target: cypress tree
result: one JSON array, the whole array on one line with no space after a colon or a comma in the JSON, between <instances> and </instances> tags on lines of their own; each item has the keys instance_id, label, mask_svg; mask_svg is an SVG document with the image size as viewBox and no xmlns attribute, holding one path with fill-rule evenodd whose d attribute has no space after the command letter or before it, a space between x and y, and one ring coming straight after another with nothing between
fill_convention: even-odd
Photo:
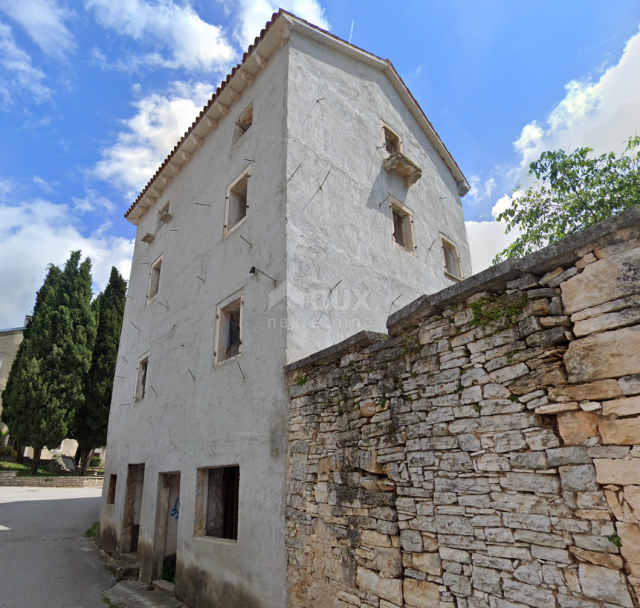
<instances>
[{"instance_id":1,"label":"cypress tree","mask_svg":"<svg viewBox=\"0 0 640 608\"><path fill-rule=\"evenodd\" d=\"M32 447L34 451L31 472L36 473L42 449L46 446L54 448L67 436L77 408L81 406L84 399L83 389L84 379L89 372L96 329L96 319L91 307L91 262L89 258L80 263L81 251L71 253L62 272L53 265L50 269L45 284L39 293L34 317L29 325L28 335L23 342L26 342L24 362L12 383L9 399L11 406L9 417L13 424L7 423L12 433L17 429L19 442Z\"/></svg>"},{"instance_id":2,"label":"cypress tree","mask_svg":"<svg viewBox=\"0 0 640 608\"><path fill-rule=\"evenodd\" d=\"M94 300L93 305L98 320L97 333L94 345L90 370L84 384L84 401L77 411L72 435L79 443L81 469L84 476L94 449L106 444L108 420L122 324L126 299L127 282L113 266L108 284L103 292Z\"/></svg>"}]
</instances>

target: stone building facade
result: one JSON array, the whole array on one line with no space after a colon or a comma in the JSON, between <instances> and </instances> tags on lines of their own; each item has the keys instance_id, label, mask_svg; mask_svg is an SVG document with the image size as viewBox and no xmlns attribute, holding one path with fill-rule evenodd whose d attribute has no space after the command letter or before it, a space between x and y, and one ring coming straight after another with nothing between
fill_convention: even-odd
<instances>
[{"instance_id":1,"label":"stone building facade","mask_svg":"<svg viewBox=\"0 0 640 608\"><path fill-rule=\"evenodd\" d=\"M281 369L286 364L340 341L360 330L384 331L389 310L453 284L472 272L460 197L470 189L466 179L389 61L364 51L280 10L229 75L125 215L137 231L109 421L107 458L98 543L113 553L135 553L143 582L159 578L165 568L176 567L176 595L194 607L284 607L287 602L286 530L288 385Z\"/></svg>"},{"instance_id":2,"label":"stone building facade","mask_svg":"<svg viewBox=\"0 0 640 608\"><path fill-rule=\"evenodd\" d=\"M525 258L505 262L441 292L420 298L388 319L388 336L365 332L286 367L290 396L287 526L290 607L295 608L589 608L638 607L640 595L640 208L624 213Z\"/></svg>"},{"instance_id":3,"label":"stone building facade","mask_svg":"<svg viewBox=\"0 0 640 608\"><path fill-rule=\"evenodd\" d=\"M23 335L24 327L0 330L0 415L2 411L2 391L5 389L11 366L16 355L20 344L23 339ZM0 431L7 431L7 426L0 419Z\"/></svg>"}]
</instances>

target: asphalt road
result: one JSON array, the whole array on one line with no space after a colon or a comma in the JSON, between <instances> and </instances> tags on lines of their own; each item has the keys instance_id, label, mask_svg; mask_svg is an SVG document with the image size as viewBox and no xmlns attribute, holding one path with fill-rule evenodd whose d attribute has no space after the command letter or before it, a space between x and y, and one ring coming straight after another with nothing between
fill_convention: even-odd
<instances>
[{"instance_id":1,"label":"asphalt road","mask_svg":"<svg viewBox=\"0 0 640 608\"><path fill-rule=\"evenodd\" d=\"M101 595L102 591L113 585L115 581L105 569L99 555L83 534L98 518L101 489L56 489L0 487L0 608L105 608Z\"/></svg>"}]
</instances>

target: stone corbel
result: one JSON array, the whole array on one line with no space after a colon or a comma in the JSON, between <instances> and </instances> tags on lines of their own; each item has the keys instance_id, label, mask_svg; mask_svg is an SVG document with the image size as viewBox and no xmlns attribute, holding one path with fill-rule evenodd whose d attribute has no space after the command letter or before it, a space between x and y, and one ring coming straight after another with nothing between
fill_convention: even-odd
<instances>
[{"instance_id":1,"label":"stone corbel","mask_svg":"<svg viewBox=\"0 0 640 608\"><path fill-rule=\"evenodd\" d=\"M253 85L254 81L254 76L249 73L243 69L239 69L239 73L244 82L249 86Z\"/></svg>"},{"instance_id":2,"label":"stone corbel","mask_svg":"<svg viewBox=\"0 0 640 608\"><path fill-rule=\"evenodd\" d=\"M228 116L229 110L229 108L220 102L221 101L216 100L213 105L224 117Z\"/></svg>"},{"instance_id":3,"label":"stone corbel","mask_svg":"<svg viewBox=\"0 0 640 608\"><path fill-rule=\"evenodd\" d=\"M202 147L203 143L203 138L195 134L191 134L190 139L193 144L197 147Z\"/></svg>"},{"instance_id":4,"label":"stone corbel","mask_svg":"<svg viewBox=\"0 0 640 608\"><path fill-rule=\"evenodd\" d=\"M180 154L182 158L185 162L189 162L191 159L192 155L189 153L183 150L180 150Z\"/></svg>"},{"instance_id":5,"label":"stone corbel","mask_svg":"<svg viewBox=\"0 0 640 608\"><path fill-rule=\"evenodd\" d=\"M150 233L146 233L142 238L141 240L146 243L149 244L153 242L155 238L155 236L154 235Z\"/></svg>"},{"instance_id":6,"label":"stone corbel","mask_svg":"<svg viewBox=\"0 0 640 608\"><path fill-rule=\"evenodd\" d=\"M205 116L205 122L209 128L214 130L217 129L218 125L218 121L215 119L209 116Z\"/></svg>"},{"instance_id":7,"label":"stone corbel","mask_svg":"<svg viewBox=\"0 0 640 608\"><path fill-rule=\"evenodd\" d=\"M240 93L236 90L231 87L232 86L227 86L226 89L230 94L233 100L233 101L238 102L240 99Z\"/></svg>"},{"instance_id":8,"label":"stone corbel","mask_svg":"<svg viewBox=\"0 0 640 608\"><path fill-rule=\"evenodd\" d=\"M147 195L156 199L160 197L161 196L161 192L154 187L150 187L147 192Z\"/></svg>"},{"instance_id":9,"label":"stone corbel","mask_svg":"<svg viewBox=\"0 0 640 608\"><path fill-rule=\"evenodd\" d=\"M181 171L181 167L180 166L176 164L171 162L170 164L169 162L169 167L173 172L175 176L179 175Z\"/></svg>"},{"instance_id":10,"label":"stone corbel","mask_svg":"<svg viewBox=\"0 0 640 608\"><path fill-rule=\"evenodd\" d=\"M255 59L259 67L264 70L267 66L267 60L262 57L256 50L253 54L253 56Z\"/></svg>"},{"instance_id":11,"label":"stone corbel","mask_svg":"<svg viewBox=\"0 0 640 608\"><path fill-rule=\"evenodd\" d=\"M285 46L289 40L290 39L291 27L292 27L290 23L286 23L283 25L282 32L282 39L280 44L281 48Z\"/></svg>"},{"instance_id":12,"label":"stone corbel","mask_svg":"<svg viewBox=\"0 0 640 608\"><path fill-rule=\"evenodd\" d=\"M160 178L162 181L164 185L163 188L165 188L169 186L171 184L172 180L171 178L164 175L161 175Z\"/></svg>"}]
</instances>

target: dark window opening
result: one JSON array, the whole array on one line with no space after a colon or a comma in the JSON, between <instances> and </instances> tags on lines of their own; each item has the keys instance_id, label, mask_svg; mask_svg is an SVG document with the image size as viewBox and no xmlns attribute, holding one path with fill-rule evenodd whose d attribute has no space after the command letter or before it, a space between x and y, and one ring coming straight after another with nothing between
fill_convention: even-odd
<instances>
[{"instance_id":1,"label":"dark window opening","mask_svg":"<svg viewBox=\"0 0 640 608\"><path fill-rule=\"evenodd\" d=\"M410 211L398 202L393 199L390 207L393 226L393 231L392 235L394 242L406 249L411 253L415 253L415 245L413 231L413 218Z\"/></svg>"},{"instance_id":2,"label":"dark window opening","mask_svg":"<svg viewBox=\"0 0 640 608\"><path fill-rule=\"evenodd\" d=\"M392 131L388 127L383 127L384 135L384 142L386 151L390 154L394 154L400 151L400 138Z\"/></svg>"},{"instance_id":3,"label":"dark window opening","mask_svg":"<svg viewBox=\"0 0 640 608\"><path fill-rule=\"evenodd\" d=\"M114 504L115 502L116 493L117 475L111 473L109 481L109 485L106 504Z\"/></svg>"},{"instance_id":4,"label":"dark window opening","mask_svg":"<svg viewBox=\"0 0 640 608\"><path fill-rule=\"evenodd\" d=\"M241 309L242 301L240 299L221 309L219 323L219 333L217 357L218 362L224 361L240 354L242 342L241 337Z\"/></svg>"},{"instance_id":5,"label":"dark window opening","mask_svg":"<svg viewBox=\"0 0 640 608\"><path fill-rule=\"evenodd\" d=\"M403 231L403 218L397 213L393 211L393 226L394 230L393 237L396 243L405 246Z\"/></svg>"},{"instance_id":6,"label":"dark window opening","mask_svg":"<svg viewBox=\"0 0 640 608\"><path fill-rule=\"evenodd\" d=\"M162 259L160 259L152 266L151 271L148 299L152 299L158 293L159 289L159 284L161 272L162 264Z\"/></svg>"},{"instance_id":7,"label":"dark window opening","mask_svg":"<svg viewBox=\"0 0 640 608\"><path fill-rule=\"evenodd\" d=\"M139 401L143 399L146 393L146 383L148 368L148 364L149 360L148 357L139 363L137 380L136 391L136 401Z\"/></svg>"},{"instance_id":8,"label":"dark window opening","mask_svg":"<svg viewBox=\"0 0 640 608\"><path fill-rule=\"evenodd\" d=\"M239 482L239 466L230 466L228 467L209 469L208 480L207 513L205 530L206 536L233 540L237 540L238 528Z\"/></svg>"},{"instance_id":9,"label":"dark window opening","mask_svg":"<svg viewBox=\"0 0 640 608\"><path fill-rule=\"evenodd\" d=\"M443 248L446 272L457 279L461 279L462 275L460 263L456 246L443 240Z\"/></svg>"},{"instance_id":10,"label":"dark window opening","mask_svg":"<svg viewBox=\"0 0 640 608\"><path fill-rule=\"evenodd\" d=\"M240 181L231 188L229 192L228 207L228 217L226 229L227 232L247 216L249 175L243 177Z\"/></svg>"}]
</instances>

